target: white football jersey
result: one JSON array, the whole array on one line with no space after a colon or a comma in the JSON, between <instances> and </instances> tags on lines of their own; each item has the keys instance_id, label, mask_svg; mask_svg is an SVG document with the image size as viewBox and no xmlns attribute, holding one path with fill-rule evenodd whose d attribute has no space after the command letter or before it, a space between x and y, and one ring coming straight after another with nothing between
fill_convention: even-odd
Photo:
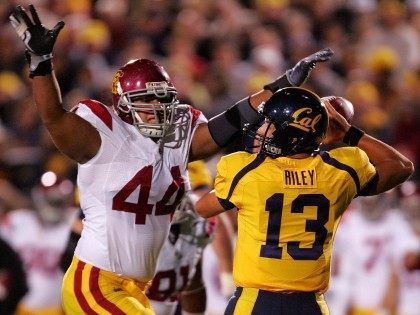
<instances>
[{"instance_id":1,"label":"white football jersey","mask_svg":"<svg viewBox=\"0 0 420 315\"><path fill-rule=\"evenodd\" d=\"M207 120L201 112L187 105L180 119L184 120L183 128L179 128L178 133L183 133L186 138L180 147L171 148L165 147L161 153L160 143L141 135L136 127L121 120L112 109L96 101L86 100L77 105L72 111L91 123L100 133L102 144L96 156L86 163L78 165L78 184L80 191L80 205L85 216L83 232L74 253L80 260L105 270L142 281L149 281L153 277L159 252L167 236L172 213L185 191L190 190L187 168L188 156L193 133L196 127Z\"/></svg>"},{"instance_id":2,"label":"white football jersey","mask_svg":"<svg viewBox=\"0 0 420 315\"><path fill-rule=\"evenodd\" d=\"M348 246L345 254L343 258L350 262L351 282L351 302L352 306L358 309L378 309L382 304L384 296L389 284L391 273L396 263L396 259L400 252L407 249L404 244L407 237L407 233L410 233L411 229L403 217L398 211L388 210L382 219L374 221L365 219L360 211L355 210L346 218L346 222L340 228L337 233L347 233Z\"/></svg>"},{"instance_id":3,"label":"white football jersey","mask_svg":"<svg viewBox=\"0 0 420 315\"><path fill-rule=\"evenodd\" d=\"M331 314L336 315L345 315L348 313L350 293L351 293L352 281L352 261L348 257L348 249L349 245L352 240L352 235L346 232L347 228L347 217L351 215L352 209L348 209L343 216L334 238L333 249L333 253L331 263L331 273L330 286L324 295ZM345 230L342 233L341 230Z\"/></svg>"},{"instance_id":4,"label":"white football jersey","mask_svg":"<svg viewBox=\"0 0 420 315\"><path fill-rule=\"evenodd\" d=\"M147 294L157 315L173 315L176 309L178 294L183 291L195 274L197 266L201 259L205 247L211 241L214 230L214 225L205 219L198 216L193 210L187 211L181 210L177 210L169 235L160 252L157 265L156 272L151 285L147 291Z\"/></svg>"},{"instance_id":5,"label":"white football jersey","mask_svg":"<svg viewBox=\"0 0 420 315\"><path fill-rule=\"evenodd\" d=\"M398 267L397 271L399 278L399 284L400 292L399 290L398 308L397 315L418 315L420 311L420 270L409 271L405 268L404 263L404 258L405 256L403 251L401 251L401 254L398 260ZM412 237L406 238L405 243L403 247L407 249L416 252L420 250L420 237L418 237L413 233Z\"/></svg>"},{"instance_id":6,"label":"white football jersey","mask_svg":"<svg viewBox=\"0 0 420 315\"><path fill-rule=\"evenodd\" d=\"M26 273L29 290L21 302L25 305L25 308L32 310L61 307L61 289L63 274L59 264L62 255L65 250L71 226L73 220L73 216L69 216L66 220L56 225L44 225L38 218L36 212L31 210L22 209L10 212L2 223L0 230L2 235L19 254L23 262ZM76 211L72 212L75 216Z\"/></svg>"}]
</instances>

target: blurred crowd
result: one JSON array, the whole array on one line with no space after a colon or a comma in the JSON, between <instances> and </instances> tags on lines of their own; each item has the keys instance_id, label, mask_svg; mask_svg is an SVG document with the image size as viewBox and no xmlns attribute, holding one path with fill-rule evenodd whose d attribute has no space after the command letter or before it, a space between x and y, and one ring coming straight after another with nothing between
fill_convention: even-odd
<instances>
[{"instance_id":1,"label":"blurred crowd","mask_svg":"<svg viewBox=\"0 0 420 315\"><path fill-rule=\"evenodd\" d=\"M420 145L417 134L420 117L420 1L374 0L241 0L217 0L213 1L183 0L136 1L130 0L11 0L0 2L0 172L21 190L28 190L45 167L74 177L74 165L57 153L41 125L32 101L22 43L15 35L7 17L16 5L34 4L47 27L52 27L60 18L67 23L56 44L54 65L64 97L63 103L69 110L81 99L92 97L111 105L110 90L113 72L128 60L141 57L155 59L165 66L174 81L181 99L199 108L209 117L231 105L233 101L257 90L303 57L323 47L331 47L335 52L333 60L320 65L305 86L322 95L341 95L353 102L355 109L354 123L402 151L419 165ZM420 174L417 169L414 179L419 180Z\"/></svg>"},{"instance_id":2,"label":"blurred crowd","mask_svg":"<svg viewBox=\"0 0 420 315\"><path fill-rule=\"evenodd\" d=\"M131 59L144 57L156 60L167 69L178 91L179 98L203 111L208 118L232 105L234 101L258 90L305 56L325 47L331 47L335 53L332 61L319 64L305 86L322 96L341 95L350 100L355 108L354 124L403 152L417 165L411 184L401 195L415 193L420 179L420 141L418 135L420 120L420 0L151 0L1 0L0 6L0 211L24 206L30 202L28 194L45 170L51 170L74 181L77 169L75 164L57 151L41 123L32 99L27 65L23 53L24 47L9 23L8 16L17 4L27 7L30 2L35 5L46 26L52 28L58 20L64 20L66 25L58 38L54 51L54 67L62 90L64 106L69 110L82 99L93 98L111 105L111 81L115 70Z\"/></svg>"}]
</instances>

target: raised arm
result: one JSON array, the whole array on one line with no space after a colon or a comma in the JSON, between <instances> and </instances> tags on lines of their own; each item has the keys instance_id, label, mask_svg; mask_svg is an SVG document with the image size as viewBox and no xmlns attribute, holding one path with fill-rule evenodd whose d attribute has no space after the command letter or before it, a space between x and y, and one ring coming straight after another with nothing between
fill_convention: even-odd
<instances>
[{"instance_id":1,"label":"raised arm","mask_svg":"<svg viewBox=\"0 0 420 315\"><path fill-rule=\"evenodd\" d=\"M53 29L49 30L43 26L33 5L29 5L31 18L21 6L18 6L16 10L9 18L11 23L18 35L23 41L27 49L25 53L29 66L34 100L43 123L49 132L57 148L72 159L80 163L83 163L91 159L97 152L101 144L101 139L97 130L89 123L74 113L68 112L63 108L60 89L52 65L52 53L55 42L60 31L65 26L63 21L58 22Z\"/></svg>"},{"instance_id":2,"label":"raised arm","mask_svg":"<svg viewBox=\"0 0 420 315\"><path fill-rule=\"evenodd\" d=\"M341 141L352 146L356 146L365 151L368 156L370 161L375 167L378 175L377 182L371 186L367 194L372 195L379 194L399 185L410 177L414 171L413 163L406 157L398 151L385 143L367 134L355 127L350 125L334 108L329 102L324 102L328 111L329 119L329 131L328 129L326 144Z\"/></svg>"},{"instance_id":3,"label":"raised arm","mask_svg":"<svg viewBox=\"0 0 420 315\"><path fill-rule=\"evenodd\" d=\"M300 86L306 81L317 62L323 62L328 60L332 57L333 53L332 49L326 48L300 60L294 67L288 70L281 76L272 82L264 86L262 90L238 102L227 110L216 116L210 119L208 124L203 124L198 127L193 138L190 155L190 160L203 159L212 155L227 145L234 139L239 136L245 123L253 124L258 122L261 118L257 111L258 107L261 103L266 101L278 90L284 87L293 86Z\"/></svg>"}]
</instances>

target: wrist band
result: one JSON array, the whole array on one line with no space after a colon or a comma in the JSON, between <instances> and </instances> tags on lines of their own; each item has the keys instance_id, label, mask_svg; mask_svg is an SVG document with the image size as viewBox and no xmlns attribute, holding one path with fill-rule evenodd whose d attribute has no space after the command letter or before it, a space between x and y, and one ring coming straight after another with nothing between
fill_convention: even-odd
<instances>
[{"instance_id":1,"label":"wrist band","mask_svg":"<svg viewBox=\"0 0 420 315\"><path fill-rule=\"evenodd\" d=\"M273 93L274 93L280 89L286 87L290 87L294 85L290 83L286 74L285 74L281 76L274 81L268 84L264 85L263 89L265 90L269 90Z\"/></svg>"},{"instance_id":2,"label":"wrist band","mask_svg":"<svg viewBox=\"0 0 420 315\"><path fill-rule=\"evenodd\" d=\"M349 129L344 136L343 141L344 143L349 145L352 146L357 146L358 143L365 133L364 131L352 125Z\"/></svg>"},{"instance_id":3,"label":"wrist band","mask_svg":"<svg viewBox=\"0 0 420 315\"><path fill-rule=\"evenodd\" d=\"M44 76L50 74L52 71L52 64L51 60L46 60L39 63L35 70L30 71L30 73L29 77L32 78L36 76Z\"/></svg>"}]
</instances>

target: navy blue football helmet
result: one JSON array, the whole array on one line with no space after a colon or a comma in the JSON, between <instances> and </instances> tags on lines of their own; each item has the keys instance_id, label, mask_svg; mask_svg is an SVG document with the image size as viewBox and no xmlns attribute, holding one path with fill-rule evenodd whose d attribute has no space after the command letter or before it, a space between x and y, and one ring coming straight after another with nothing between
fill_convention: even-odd
<instances>
[{"instance_id":1,"label":"navy blue football helmet","mask_svg":"<svg viewBox=\"0 0 420 315\"><path fill-rule=\"evenodd\" d=\"M259 108L259 113L264 117L266 122L274 125L275 129L274 133L270 136L258 134L257 131L261 124L252 126L245 126L244 131L246 135L252 139L252 141L257 140L261 143L259 151L273 157L288 156L300 153L312 153L318 150L321 143L326 135L328 124L328 114L318 95L308 90L297 87L288 87L280 90L273 94L267 102L261 104ZM248 150L254 146L249 146L245 148Z\"/></svg>"}]
</instances>

